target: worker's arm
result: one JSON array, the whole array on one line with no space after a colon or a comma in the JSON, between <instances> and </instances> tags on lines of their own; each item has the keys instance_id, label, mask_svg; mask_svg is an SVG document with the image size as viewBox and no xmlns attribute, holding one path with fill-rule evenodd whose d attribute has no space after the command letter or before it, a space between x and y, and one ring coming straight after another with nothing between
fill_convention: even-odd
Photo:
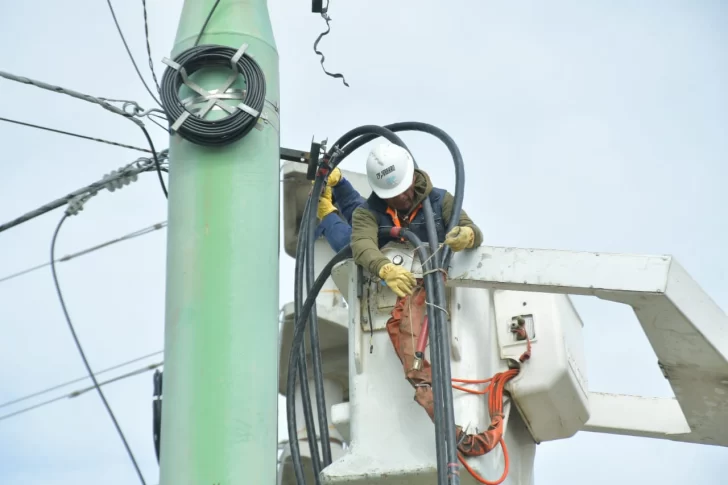
<instances>
[{"instance_id":1,"label":"worker's arm","mask_svg":"<svg viewBox=\"0 0 728 485\"><path fill-rule=\"evenodd\" d=\"M365 200L346 178L341 177L337 184L333 188L333 199L345 220L350 224L352 223L352 218L354 210L365 202Z\"/></svg>"},{"instance_id":2,"label":"worker's arm","mask_svg":"<svg viewBox=\"0 0 728 485\"><path fill-rule=\"evenodd\" d=\"M319 200L317 211L317 216L320 221L315 231L315 237L318 238L323 234L334 251L338 252L349 244L351 232L351 226L346 222L341 219L332 201L332 188L328 185L323 191Z\"/></svg>"},{"instance_id":3,"label":"worker's arm","mask_svg":"<svg viewBox=\"0 0 728 485\"><path fill-rule=\"evenodd\" d=\"M483 236L481 230L474 223L467 214L465 210L461 208L460 217L457 226L464 227L468 227L474 231L474 239L472 247L477 247L481 245L483 241ZM452 214L454 199L453 195L448 192L446 192L443 198L442 207L442 213L444 222L447 227L449 225Z\"/></svg>"},{"instance_id":4,"label":"worker's arm","mask_svg":"<svg viewBox=\"0 0 728 485\"><path fill-rule=\"evenodd\" d=\"M367 210L362 208L358 208L353 211L352 220L351 247L355 263L367 270L373 275L379 275L381 268L391 261L387 257L383 255L378 246L378 224L373 214Z\"/></svg>"},{"instance_id":5,"label":"worker's arm","mask_svg":"<svg viewBox=\"0 0 728 485\"><path fill-rule=\"evenodd\" d=\"M321 234L323 234L329 244L334 251L338 253L342 249L350 244L352 228L348 223L343 220L335 211L325 216L321 221L316 231L317 237Z\"/></svg>"}]
</instances>

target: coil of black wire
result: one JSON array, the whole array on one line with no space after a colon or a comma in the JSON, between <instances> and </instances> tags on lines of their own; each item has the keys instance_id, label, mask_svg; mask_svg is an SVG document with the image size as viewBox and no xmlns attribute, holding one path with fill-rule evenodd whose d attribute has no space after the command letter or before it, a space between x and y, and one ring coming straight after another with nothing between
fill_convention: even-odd
<instances>
[{"instance_id":1,"label":"coil of black wire","mask_svg":"<svg viewBox=\"0 0 728 485\"><path fill-rule=\"evenodd\" d=\"M181 73L172 67L166 69L161 82L161 99L171 126L187 111L189 115L176 132L188 141L205 146L223 146L243 138L256 124L265 104L266 84L265 76L259 65L246 53L241 56L237 63L238 71L246 82L245 94L241 102L258 112L258 117L238 108L234 113L217 120L208 120L197 116L184 106L179 96L179 89L184 83ZM224 67L231 68L231 60L238 50L229 47L216 45L205 45L187 49L173 60L185 69L188 76L201 69L211 67Z\"/></svg>"}]
</instances>

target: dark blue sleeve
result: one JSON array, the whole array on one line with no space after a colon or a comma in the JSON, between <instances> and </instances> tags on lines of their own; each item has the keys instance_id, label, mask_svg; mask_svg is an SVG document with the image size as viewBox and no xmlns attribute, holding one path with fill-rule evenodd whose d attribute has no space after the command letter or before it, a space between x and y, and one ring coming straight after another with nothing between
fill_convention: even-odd
<instances>
[{"instance_id":1,"label":"dark blue sleeve","mask_svg":"<svg viewBox=\"0 0 728 485\"><path fill-rule=\"evenodd\" d=\"M351 236L351 228L350 224L342 220L340 216L336 213L330 213L320 222L316 230L316 237L319 237L322 233L334 251L338 252L345 247L350 244Z\"/></svg>"},{"instance_id":2,"label":"dark blue sleeve","mask_svg":"<svg viewBox=\"0 0 728 485\"><path fill-rule=\"evenodd\" d=\"M352 215L355 209L364 203L365 199L353 187L349 181L342 177L340 181L333 189L333 199L341 212L342 215L350 225L351 223Z\"/></svg>"}]
</instances>

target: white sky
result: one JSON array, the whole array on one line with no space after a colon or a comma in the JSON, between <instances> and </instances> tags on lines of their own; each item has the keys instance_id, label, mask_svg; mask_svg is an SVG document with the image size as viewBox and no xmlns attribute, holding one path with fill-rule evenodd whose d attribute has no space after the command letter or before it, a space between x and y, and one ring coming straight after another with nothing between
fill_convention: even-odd
<instances>
[{"instance_id":1,"label":"white sky","mask_svg":"<svg viewBox=\"0 0 728 485\"><path fill-rule=\"evenodd\" d=\"M325 25L306 2L271 0L270 9L281 61L282 146L307 150L312 136L335 138L356 125L415 120L438 124L456 139L465 158L467 177L465 208L484 230L487 245L673 254L721 307L728 308L728 234L724 222L728 111L727 9L719 1L551 2L334 1L331 7L332 33L321 42L329 70L345 73L351 89L323 74L311 44ZM99 369L163 348L166 232L161 231L58 266L71 314L93 367ZM4 3L0 19L0 69L97 95L138 100L145 107L153 106L128 61L104 1L38 1ZM0 422L0 483L31 485L95 483L126 485L137 480L98 396L90 393ZM642 439L581 433L569 440L540 445L536 463L536 484L719 484L728 452L721 448ZM0 403L84 374L53 289L48 268L0 285ZM135 152L0 123L4 172L0 179L1 223L88 183L138 157ZM609 303L576 298L585 326L591 390L659 396L672 395L632 311ZM99 194L61 233L57 253L63 255L166 219L166 206L154 175L118 192ZM145 140L134 125L93 105L1 79L3 116L142 146ZM151 485L159 474L151 443L151 373L108 386L105 390ZM51 234L62 212L56 211L0 235L0 276L47 261ZM151 39L158 76L163 72L159 60L171 51L182 0L149 0ZM438 185L452 190L454 178L446 150L423 136L407 136L407 143ZM116 1L117 14L144 75L150 79L144 46L141 1ZM293 259L282 254L280 304L292 300ZM364 152L344 163L347 169L362 170ZM165 133L151 125L158 149L167 145Z\"/></svg>"}]
</instances>

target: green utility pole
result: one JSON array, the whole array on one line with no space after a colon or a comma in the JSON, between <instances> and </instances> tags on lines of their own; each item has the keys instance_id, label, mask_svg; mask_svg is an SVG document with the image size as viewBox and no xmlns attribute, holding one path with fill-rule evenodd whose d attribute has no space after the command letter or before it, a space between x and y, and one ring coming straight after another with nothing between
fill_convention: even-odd
<instances>
[{"instance_id":1,"label":"green utility pole","mask_svg":"<svg viewBox=\"0 0 728 485\"><path fill-rule=\"evenodd\" d=\"M171 137L170 151L164 389L161 441L161 485L272 485L276 484L278 333L279 181L279 89L278 56L265 0L221 0L207 25L200 43L225 45L237 49L248 43L247 53L261 66L266 78L266 101L263 120L240 141L216 149L194 145L177 135ZM215 0L185 0L171 58L193 46ZM208 92L220 87L231 72L225 69L198 71L191 78ZM207 118L224 116L223 110L213 110ZM244 85L241 80L232 87L239 89Z\"/></svg>"}]
</instances>

